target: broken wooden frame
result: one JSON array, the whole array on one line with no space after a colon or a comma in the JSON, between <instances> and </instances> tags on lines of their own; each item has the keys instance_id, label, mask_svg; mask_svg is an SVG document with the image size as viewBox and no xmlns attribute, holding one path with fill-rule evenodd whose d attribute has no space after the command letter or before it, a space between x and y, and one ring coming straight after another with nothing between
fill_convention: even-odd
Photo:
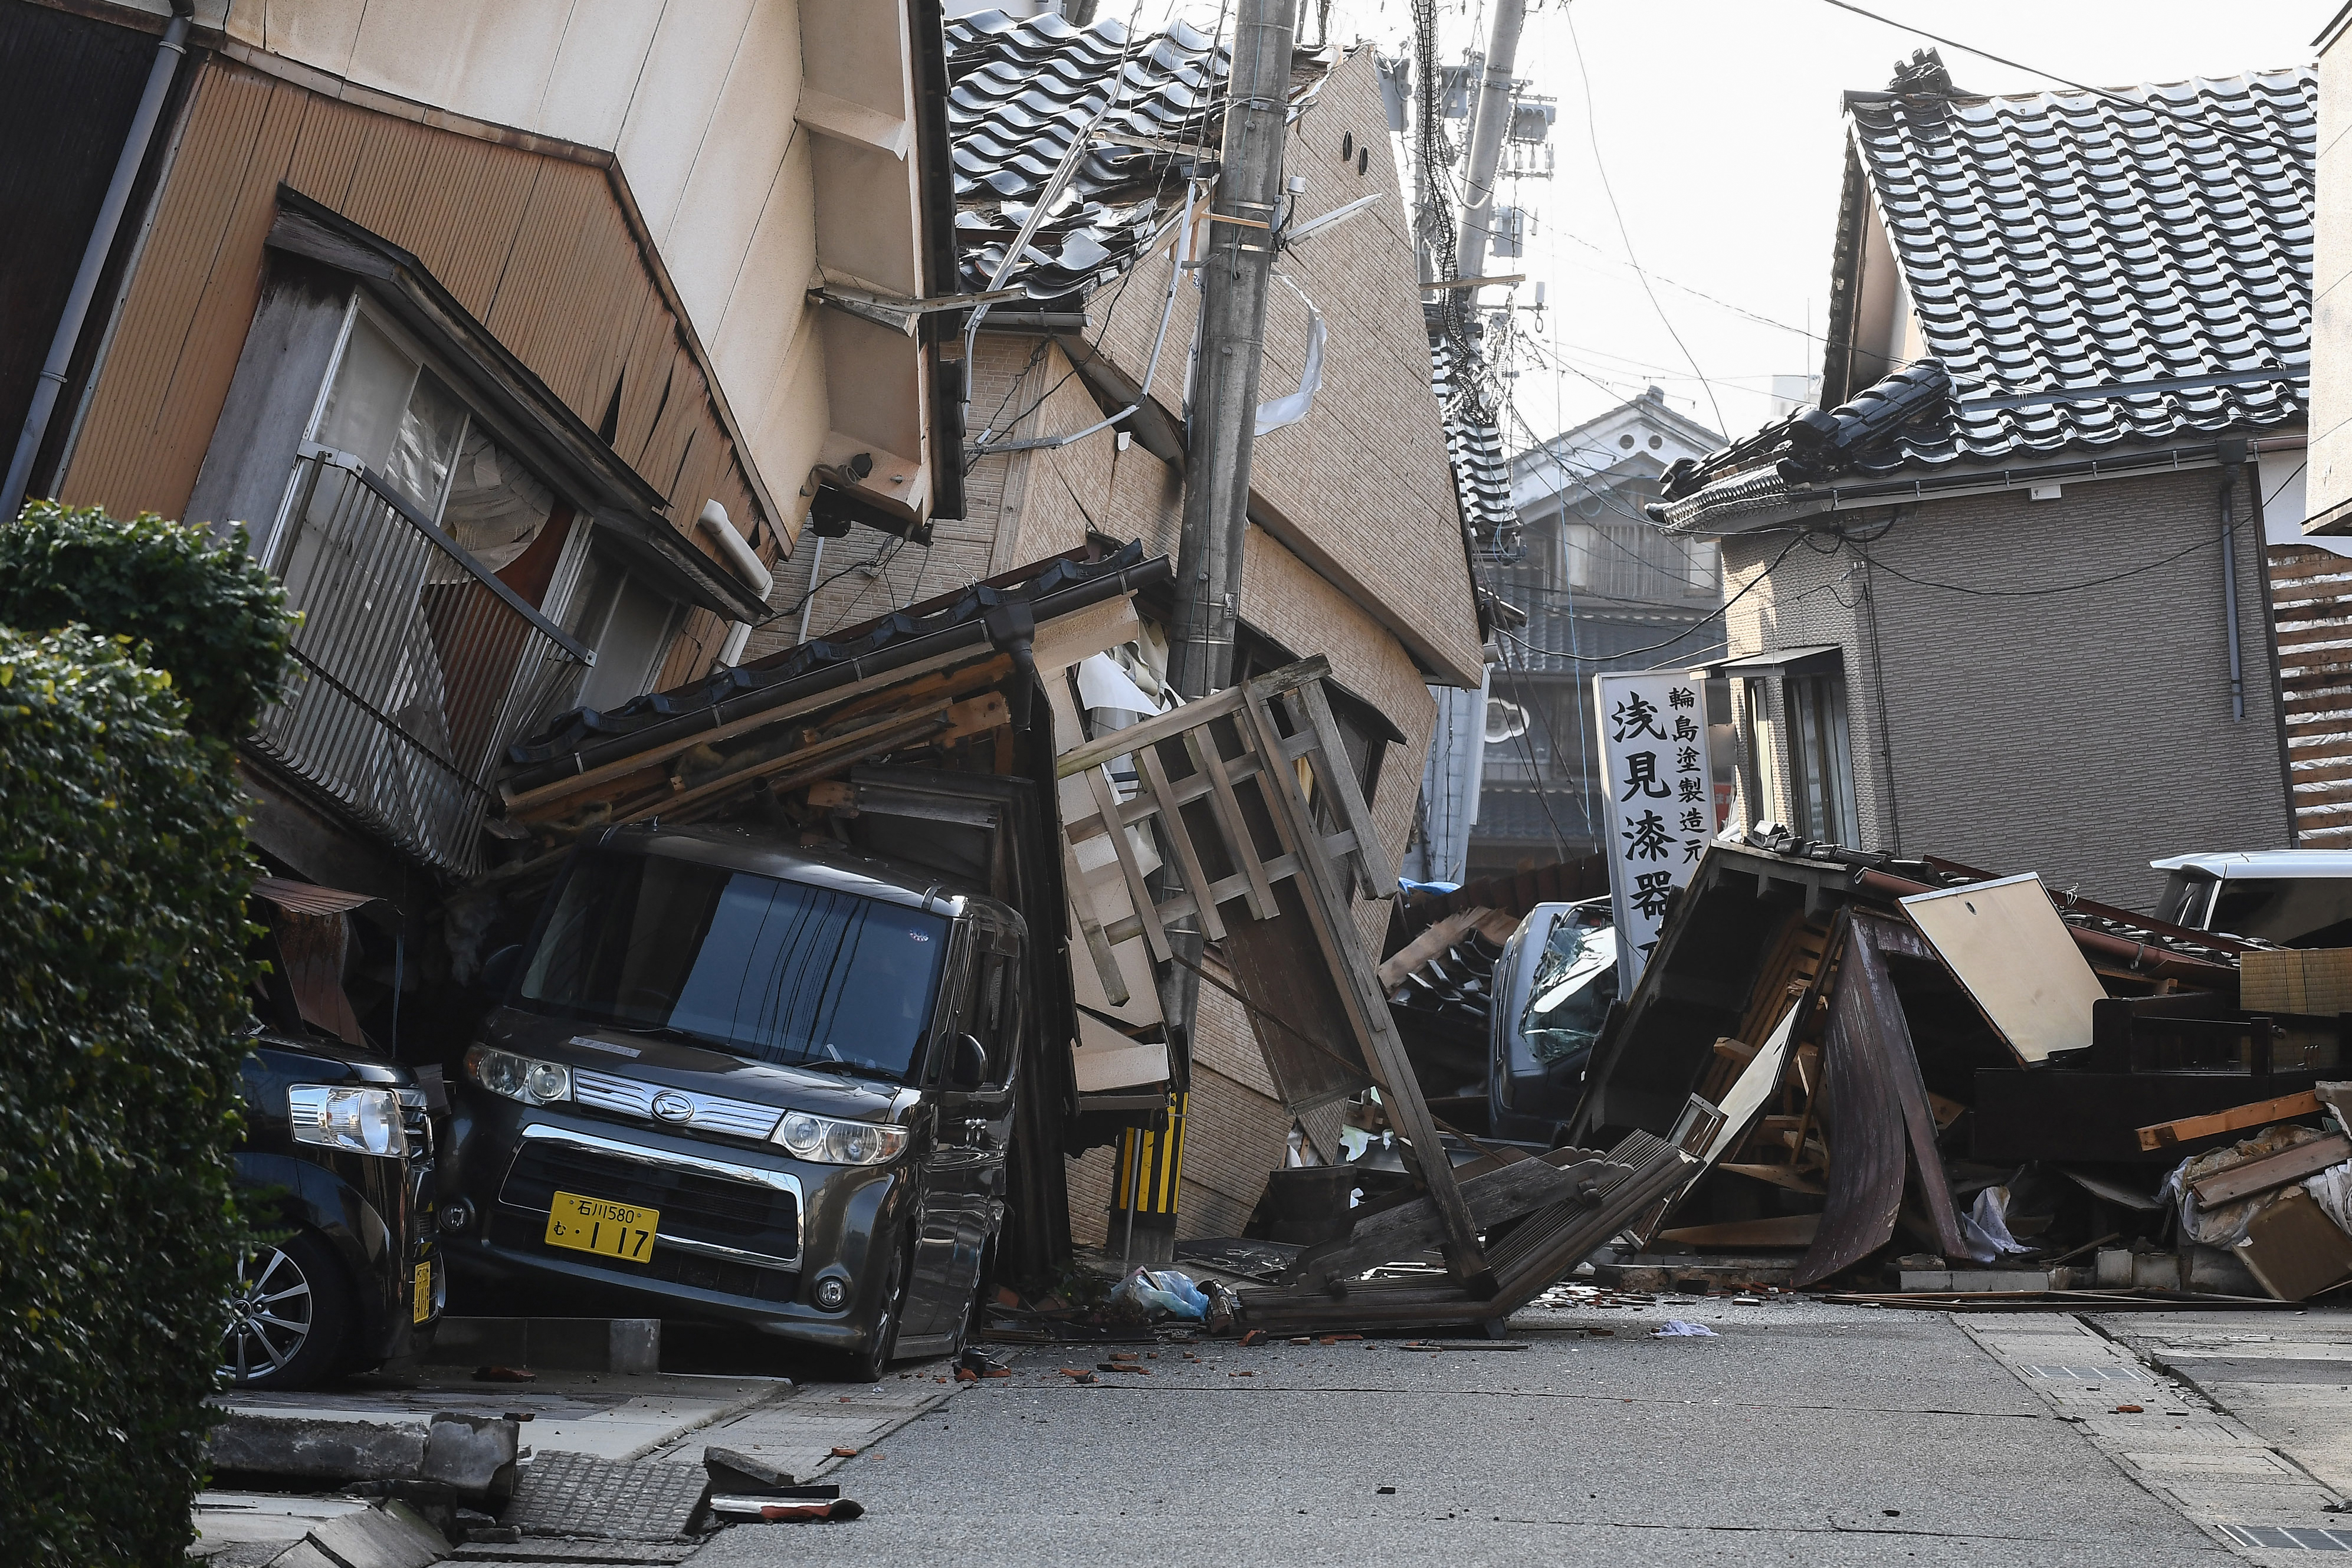
<instances>
[{"instance_id":1,"label":"broken wooden frame","mask_svg":"<svg viewBox=\"0 0 2352 1568\"><path fill-rule=\"evenodd\" d=\"M1448 1264L1463 1288L1484 1294L1493 1288L1473 1220L1388 1010L1384 993L1354 929L1350 891L1388 898L1395 883L1321 684L1329 662L1318 656L1239 684L1065 752L1055 763L1059 778L1083 780L1094 810L1066 816L1064 850L1075 921L1108 997L1122 1003L1129 992L1111 949L1139 934L1155 963L1177 962L1170 928L1187 919L1224 950L1286 1107L1296 1113L1374 1086L1407 1146L1406 1160L1441 1219ZM1078 867L1078 846L1108 836L1127 907L1105 911ZM1130 833L1147 826L1163 849L1163 878L1155 894ZM1134 760L1135 793L1122 800L1103 765L1120 755ZM1283 949L1282 962L1265 963L1268 947Z\"/></svg>"},{"instance_id":2,"label":"broken wooden frame","mask_svg":"<svg viewBox=\"0 0 2352 1568\"><path fill-rule=\"evenodd\" d=\"M1171 935L1185 921L1221 948L1285 1106L1296 1114L1374 1087L1419 1190L1360 1218L1362 1231L1305 1261L1286 1289L1244 1293L1252 1321L1468 1322L1492 1321L1534 1295L1684 1177L1689 1156L1645 1134L1612 1154L1532 1161L1492 1153L1457 1175L1389 1013L1384 988L1355 928L1352 895L1391 897L1395 881L1321 684L1329 666L1318 656L1259 677L1065 752L1055 763L1061 779L1081 781L1091 810L1066 805L1064 852L1076 931L1110 1000L1128 995L1113 948L1139 936L1155 963L1185 963ZM1350 1284L1368 1269L1433 1247L1445 1257L1444 1279ZM1107 837L1118 868L1108 909L1079 869L1078 847ZM1161 852L1162 878L1155 889L1133 835L1150 832ZM1123 798L1104 765L1123 755L1135 764L1134 792ZM1491 1257L1481 1232L1508 1225Z\"/></svg>"}]
</instances>

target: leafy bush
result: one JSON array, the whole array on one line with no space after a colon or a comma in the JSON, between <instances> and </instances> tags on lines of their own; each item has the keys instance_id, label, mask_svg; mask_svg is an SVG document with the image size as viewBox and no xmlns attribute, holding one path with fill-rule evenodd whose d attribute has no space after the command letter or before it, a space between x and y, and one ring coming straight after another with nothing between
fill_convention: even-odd
<instances>
[{"instance_id":1,"label":"leafy bush","mask_svg":"<svg viewBox=\"0 0 2352 1568\"><path fill-rule=\"evenodd\" d=\"M31 531L78 535L49 559L128 559L149 584L194 584L185 605L152 602L146 637L173 659L208 644L248 663L174 679L133 660L131 640L68 630L36 637L0 626L0 1509L12 1565L176 1565L189 1539L189 1500L200 1482L205 1414L240 1236L231 1194L250 878L230 746L189 733L183 689L205 690L217 722L241 723L257 690L262 610L214 563L174 574L174 542L149 519L123 529L137 548L109 552L89 513L38 519ZM26 530L3 530L9 562L0 579L49 569L52 595L77 591L23 546Z\"/></svg>"},{"instance_id":2,"label":"leafy bush","mask_svg":"<svg viewBox=\"0 0 2352 1568\"><path fill-rule=\"evenodd\" d=\"M266 703L275 697L291 632L282 584L249 556L236 533L216 540L209 531L144 513L128 521L110 518L100 508L78 509L37 500L12 523L0 523L0 626L47 631L75 624L148 645L141 660L168 672L189 710L188 727L197 733L231 739L251 732Z\"/></svg>"}]
</instances>

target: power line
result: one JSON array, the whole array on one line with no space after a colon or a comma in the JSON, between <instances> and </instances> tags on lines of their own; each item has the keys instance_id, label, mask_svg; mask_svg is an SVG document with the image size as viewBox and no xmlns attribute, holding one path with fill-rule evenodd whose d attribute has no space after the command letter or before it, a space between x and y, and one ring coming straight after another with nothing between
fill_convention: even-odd
<instances>
[{"instance_id":1,"label":"power line","mask_svg":"<svg viewBox=\"0 0 2352 1568\"><path fill-rule=\"evenodd\" d=\"M1643 289L1659 320L1706 393L1719 429L1728 429L1711 386L1662 307L1645 272L1635 257L1629 232L1601 153L1591 80L1574 24L1572 5L1563 5L1562 13L1584 89L1585 116L1595 168L1617 225L1628 261L1643 283Z\"/></svg>"},{"instance_id":2,"label":"power line","mask_svg":"<svg viewBox=\"0 0 2352 1568\"><path fill-rule=\"evenodd\" d=\"M1684 642L1712 622L1722 618L1731 607L1769 579L1771 573L1807 536L1799 531L1754 580L1681 633L1661 642L1605 656L1588 656L1540 647L1507 630L1497 628L1498 635L1520 645L1529 651L1578 663L1598 664L1654 653Z\"/></svg>"},{"instance_id":3,"label":"power line","mask_svg":"<svg viewBox=\"0 0 2352 1568\"><path fill-rule=\"evenodd\" d=\"M1870 564L1912 584L1974 596L2002 598L2024 598L2052 596L2109 584L2157 571L2198 552L2220 543L2225 535L2217 532L2166 557L2114 574L2074 583L2033 588L1981 588L1916 577L1896 568L1879 557L1869 557Z\"/></svg>"},{"instance_id":4,"label":"power line","mask_svg":"<svg viewBox=\"0 0 2352 1568\"><path fill-rule=\"evenodd\" d=\"M2112 89L2097 88L1879 14L1846 0L1824 0L1825 4L1974 56L2032 74L2128 108L2163 110L2223 137L2281 153L2292 163L2302 163L2307 156L2305 151L2214 122L2156 97L2138 99Z\"/></svg>"}]
</instances>

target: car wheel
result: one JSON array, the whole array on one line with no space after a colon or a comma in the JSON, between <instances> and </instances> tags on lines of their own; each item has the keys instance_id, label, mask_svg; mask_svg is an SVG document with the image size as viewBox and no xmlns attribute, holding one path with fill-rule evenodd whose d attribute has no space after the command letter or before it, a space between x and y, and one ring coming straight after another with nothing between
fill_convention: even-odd
<instances>
[{"instance_id":1,"label":"car wheel","mask_svg":"<svg viewBox=\"0 0 2352 1568\"><path fill-rule=\"evenodd\" d=\"M881 1299L882 1306L866 1348L847 1357L847 1371L852 1381L873 1383L881 1380L894 1357L909 1287L911 1235L903 1240L894 1240Z\"/></svg>"},{"instance_id":2,"label":"car wheel","mask_svg":"<svg viewBox=\"0 0 2352 1568\"><path fill-rule=\"evenodd\" d=\"M236 1385L299 1389L320 1380L338 1364L352 1318L352 1297L341 1266L325 1242L311 1231L299 1231L275 1244L264 1243L241 1259L230 1302L232 1317L220 1353L222 1380Z\"/></svg>"}]
</instances>

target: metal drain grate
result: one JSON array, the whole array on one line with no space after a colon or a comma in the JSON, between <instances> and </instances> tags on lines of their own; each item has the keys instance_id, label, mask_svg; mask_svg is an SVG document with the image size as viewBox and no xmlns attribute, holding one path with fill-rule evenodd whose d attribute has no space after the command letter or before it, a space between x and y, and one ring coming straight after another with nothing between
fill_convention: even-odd
<instances>
[{"instance_id":1,"label":"metal drain grate","mask_svg":"<svg viewBox=\"0 0 2352 1568\"><path fill-rule=\"evenodd\" d=\"M2137 1368L2120 1365L2105 1366L2027 1366L2021 1369L2029 1378L2091 1383L2126 1382L2151 1383L2156 1379Z\"/></svg>"},{"instance_id":2,"label":"metal drain grate","mask_svg":"<svg viewBox=\"0 0 2352 1568\"><path fill-rule=\"evenodd\" d=\"M655 1463L625 1463L574 1453L543 1452L522 1469L514 1498L502 1513L502 1521L531 1534L668 1542L683 1535L708 1489L708 1479L700 1467Z\"/></svg>"},{"instance_id":3,"label":"metal drain grate","mask_svg":"<svg viewBox=\"0 0 2352 1568\"><path fill-rule=\"evenodd\" d=\"M2323 1552L2352 1552L2352 1528L2332 1530L2317 1528L2221 1523L2217 1527L2242 1546L2268 1550L2305 1550Z\"/></svg>"}]
</instances>

